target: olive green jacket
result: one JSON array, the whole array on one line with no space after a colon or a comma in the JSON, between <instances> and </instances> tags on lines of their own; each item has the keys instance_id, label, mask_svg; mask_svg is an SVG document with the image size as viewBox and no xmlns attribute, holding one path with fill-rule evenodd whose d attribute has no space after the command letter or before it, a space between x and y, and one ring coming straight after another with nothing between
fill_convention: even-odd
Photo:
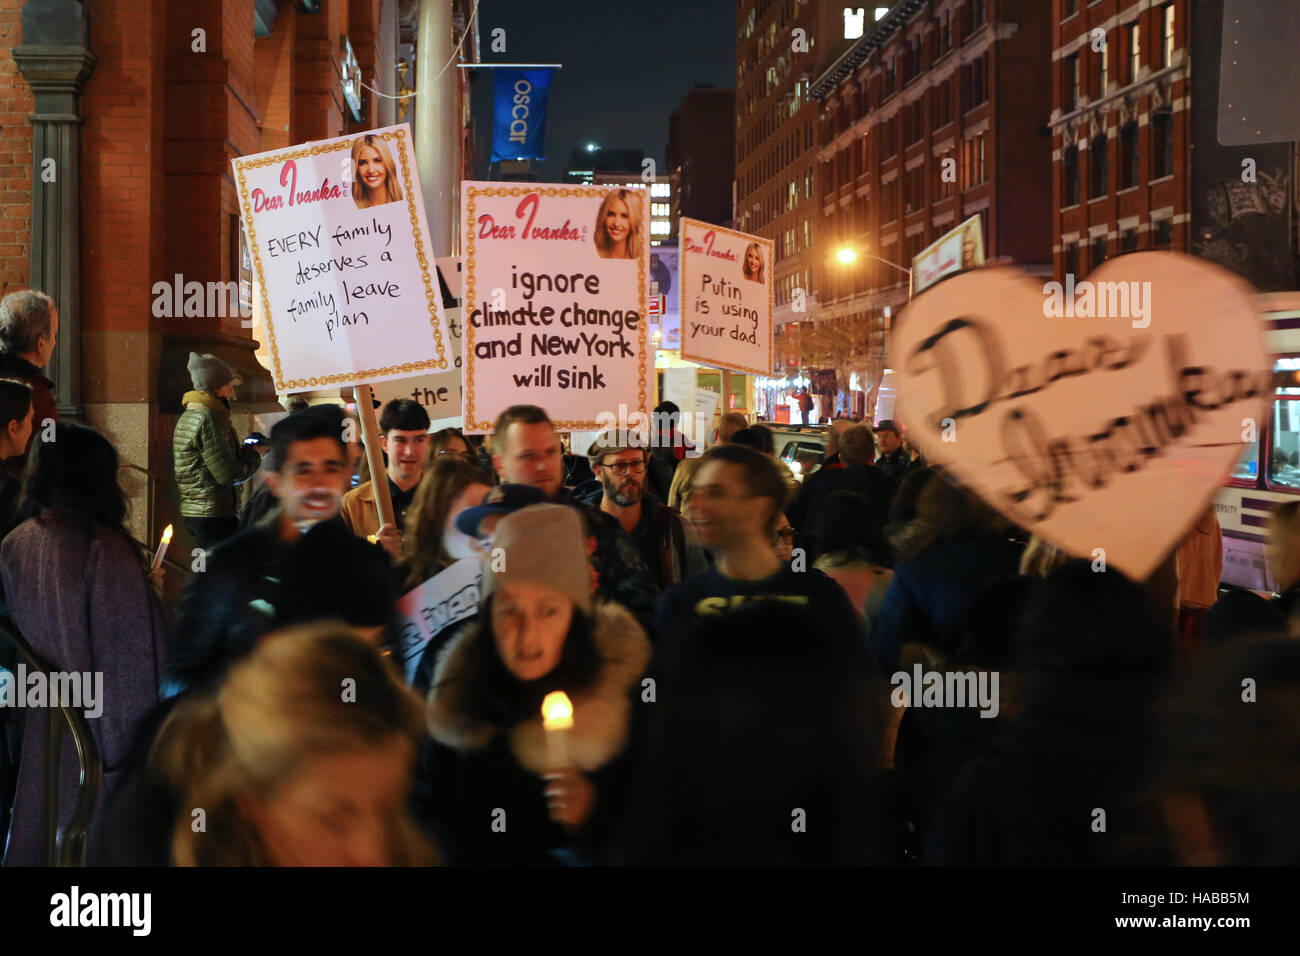
<instances>
[{"instance_id":1,"label":"olive green jacket","mask_svg":"<svg viewBox=\"0 0 1300 956\"><path fill-rule=\"evenodd\" d=\"M183 396L184 410L176 425L173 439L175 476L180 493L182 517L225 517L237 514L235 486L253 476L260 466L260 456L255 449L242 445L232 425L230 410L215 396L200 390L191 390Z\"/></svg>"}]
</instances>

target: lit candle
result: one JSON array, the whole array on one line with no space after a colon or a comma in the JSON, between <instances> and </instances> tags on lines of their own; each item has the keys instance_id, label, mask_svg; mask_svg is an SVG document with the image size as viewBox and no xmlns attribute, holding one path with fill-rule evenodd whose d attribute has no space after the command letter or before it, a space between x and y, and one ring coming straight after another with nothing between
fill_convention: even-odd
<instances>
[{"instance_id":1,"label":"lit candle","mask_svg":"<svg viewBox=\"0 0 1300 956\"><path fill-rule=\"evenodd\" d=\"M159 568L164 558L173 535L173 524L168 524L165 528L162 534L160 544L152 562L151 569L151 573Z\"/></svg>"},{"instance_id":2,"label":"lit candle","mask_svg":"<svg viewBox=\"0 0 1300 956\"><path fill-rule=\"evenodd\" d=\"M570 700L563 691L554 691L545 696L542 706L543 721L546 738L549 763L551 769L563 769L570 766L567 750L567 734L573 725L573 710Z\"/></svg>"}]
</instances>

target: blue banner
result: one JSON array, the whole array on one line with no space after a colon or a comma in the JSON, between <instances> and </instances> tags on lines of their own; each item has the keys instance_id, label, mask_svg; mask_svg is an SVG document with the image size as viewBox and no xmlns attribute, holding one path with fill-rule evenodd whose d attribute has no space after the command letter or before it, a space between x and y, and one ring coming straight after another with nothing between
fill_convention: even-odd
<instances>
[{"instance_id":1,"label":"blue banner","mask_svg":"<svg viewBox=\"0 0 1300 956\"><path fill-rule=\"evenodd\" d=\"M495 69L494 131L491 161L530 159L542 160L544 156L544 140L547 97L554 69Z\"/></svg>"}]
</instances>

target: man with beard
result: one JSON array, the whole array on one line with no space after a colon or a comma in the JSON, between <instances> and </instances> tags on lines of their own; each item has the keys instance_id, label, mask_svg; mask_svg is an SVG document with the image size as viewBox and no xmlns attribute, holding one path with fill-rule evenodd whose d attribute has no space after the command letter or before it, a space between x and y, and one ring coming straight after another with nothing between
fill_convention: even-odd
<instances>
[{"instance_id":1,"label":"man with beard","mask_svg":"<svg viewBox=\"0 0 1300 956\"><path fill-rule=\"evenodd\" d=\"M395 522L380 526L375 499L374 481L367 481L347 493L342 500L341 513L344 522L352 533L365 539L375 535L395 563L402 560L402 537L405 515L423 475L423 465L428 451L430 418L422 405L410 399L395 399L384 405L379 418L381 448L387 457L386 474Z\"/></svg>"},{"instance_id":2,"label":"man with beard","mask_svg":"<svg viewBox=\"0 0 1300 956\"><path fill-rule=\"evenodd\" d=\"M657 496L646 490L649 458L645 447L606 444L599 440L591 446L588 455L593 470L600 483L600 492L588 502L597 505L602 512L616 520L635 545L646 567L654 574L661 589L671 586L686 576L707 567L703 553L685 526L682 518L662 503Z\"/></svg>"},{"instance_id":3,"label":"man with beard","mask_svg":"<svg viewBox=\"0 0 1300 956\"><path fill-rule=\"evenodd\" d=\"M383 549L349 533L340 516L340 504L350 479L349 457L344 442L345 416L337 405L319 405L284 418L271 429L266 486L277 499L277 508L207 553L202 565L179 599L175 619L178 642L168 682L173 691L211 683L287 617L302 621L303 584L286 594L283 581L300 581L303 567L332 567L347 577L346 583L320 579L314 600L316 616L340 618L367 629L366 636L377 641L377 622L369 611L358 619L350 604L358 592L390 588L391 565Z\"/></svg>"}]
</instances>

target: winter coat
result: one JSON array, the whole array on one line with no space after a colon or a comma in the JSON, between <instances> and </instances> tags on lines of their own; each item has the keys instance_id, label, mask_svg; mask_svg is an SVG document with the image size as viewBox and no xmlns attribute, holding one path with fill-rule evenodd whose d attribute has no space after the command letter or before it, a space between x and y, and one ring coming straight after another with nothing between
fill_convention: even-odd
<instances>
[{"instance_id":1,"label":"winter coat","mask_svg":"<svg viewBox=\"0 0 1300 956\"><path fill-rule=\"evenodd\" d=\"M88 538L78 523L49 509L16 527L0 546L0 564L12 619L35 652L57 671L102 675L102 698L96 702L103 713L87 720L100 752L104 774L100 799L91 822L90 843L91 852L104 838L105 808L118 785L132 743L137 722L157 703L161 675L170 651L166 622L143 563L130 542L114 529L95 525ZM44 865L46 848L42 809L47 793L44 773L45 723L29 711L26 720L6 865ZM60 779L60 823L65 826L74 810L79 770L71 735L64 733ZM53 719L64 720L55 710Z\"/></svg>"},{"instance_id":2,"label":"winter coat","mask_svg":"<svg viewBox=\"0 0 1300 956\"><path fill-rule=\"evenodd\" d=\"M572 765L591 779L596 792L592 814L576 836L549 818L542 776L548 769L547 742L540 711L508 729L479 721L465 712L465 694L482 677L474 671L470 650L476 641L487 639L477 623L464 629L447 645L436 667L427 713L432 739L420 768L421 812L426 816L444 860L454 865L528 865L594 861L605 850L621 822L629 776L627 754L641 679L649 664L652 650L644 632L628 612L616 604L597 601L593 614L593 638L603 663L593 687L572 697L574 726L568 732L567 750ZM502 821L505 830L494 832L493 821Z\"/></svg>"},{"instance_id":3,"label":"winter coat","mask_svg":"<svg viewBox=\"0 0 1300 956\"><path fill-rule=\"evenodd\" d=\"M231 411L222 401L205 391L191 389L183 397L184 410L176 424L173 437L174 471L181 498L180 512L185 517L229 517L237 514L235 486L254 476L260 465L261 457L253 448L242 445L231 423Z\"/></svg>"},{"instance_id":4,"label":"winter coat","mask_svg":"<svg viewBox=\"0 0 1300 956\"><path fill-rule=\"evenodd\" d=\"M902 644L918 642L945 653L955 650L964 636L965 615L972 599L984 584L1000 576L1017 574L1022 546L1006 539L992 535L943 538L913 558L897 565L879 614L872 628L871 640L877 660L886 673L894 671Z\"/></svg>"},{"instance_id":5,"label":"winter coat","mask_svg":"<svg viewBox=\"0 0 1300 956\"><path fill-rule=\"evenodd\" d=\"M32 442L40 432L46 420L59 421L56 399L53 394L54 383L44 375L41 369L20 356L9 353L0 353L0 378L8 378L22 381L30 386L33 411L33 430L23 454L7 460L4 465L15 475L22 475Z\"/></svg>"}]
</instances>

